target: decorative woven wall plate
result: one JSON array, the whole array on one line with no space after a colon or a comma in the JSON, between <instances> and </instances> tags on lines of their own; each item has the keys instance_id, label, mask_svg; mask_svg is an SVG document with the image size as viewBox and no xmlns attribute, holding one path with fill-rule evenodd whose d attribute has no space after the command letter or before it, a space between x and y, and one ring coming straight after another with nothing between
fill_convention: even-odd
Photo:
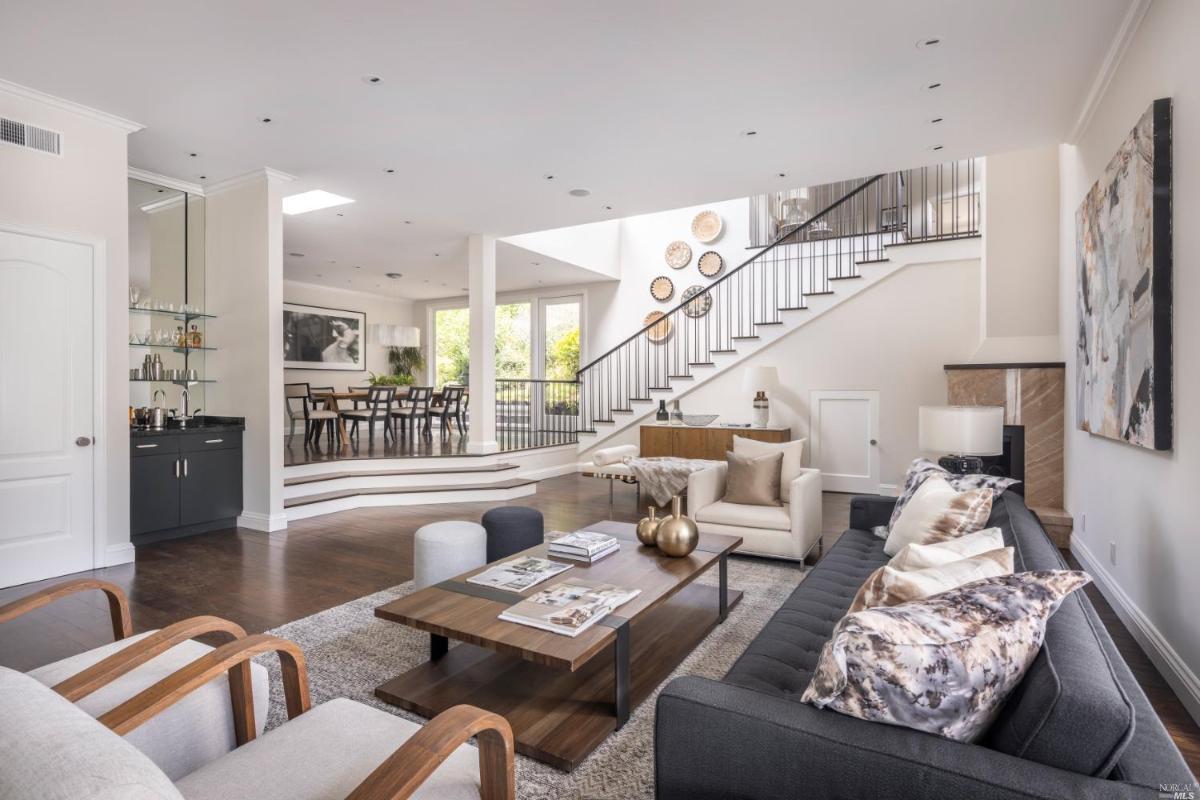
<instances>
[{"instance_id":1,"label":"decorative woven wall plate","mask_svg":"<svg viewBox=\"0 0 1200 800\"><path fill-rule=\"evenodd\" d=\"M667 246L665 253L665 260L667 265L675 269L681 269L687 266L690 262L692 258L692 251L690 247L686 242L680 241L675 241Z\"/></svg>"},{"instance_id":2,"label":"decorative woven wall plate","mask_svg":"<svg viewBox=\"0 0 1200 800\"><path fill-rule=\"evenodd\" d=\"M673 325L670 319L661 311L656 310L647 314L643 321L643 326L653 326L648 329L647 334L649 341L655 344L660 344L668 340L672 334Z\"/></svg>"},{"instance_id":3,"label":"decorative woven wall plate","mask_svg":"<svg viewBox=\"0 0 1200 800\"><path fill-rule=\"evenodd\" d=\"M704 243L710 243L720 236L722 229L722 219L715 211L707 210L696 215L692 222L691 228L693 236L698 240Z\"/></svg>"},{"instance_id":4,"label":"decorative woven wall plate","mask_svg":"<svg viewBox=\"0 0 1200 800\"><path fill-rule=\"evenodd\" d=\"M707 251L701 255L697 261L698 268L701 274L709 278L714 278L718 276L724 268L724 262L722 257L717 251Z\"/></svg>"},{"instance_id":5,"label":"decorative woven wall plate","mask_svg":"<svg viewBox=\"0 0 1200 800\"><path fill-rule=\"evenodd\" d=\"M650 283L650 293L653 298L661 302L669 300L674 294L674 285L670 278L666 276L658 276Z\"/></svg>"},{"instance_id":6,"label":"decorative woven wall plate","mask_svg":"<svg viewBox=\"0 0 1200 800\"><path fill-rule=\"evenodd\" d=\"M684 313L691 318L698 318L704 316L711 308L713 302L711 294L707 292L706 287L699 285L693 285L685 290L681 297L682 302L686 304L683 308Z\"/></svg>"}]
</instances>

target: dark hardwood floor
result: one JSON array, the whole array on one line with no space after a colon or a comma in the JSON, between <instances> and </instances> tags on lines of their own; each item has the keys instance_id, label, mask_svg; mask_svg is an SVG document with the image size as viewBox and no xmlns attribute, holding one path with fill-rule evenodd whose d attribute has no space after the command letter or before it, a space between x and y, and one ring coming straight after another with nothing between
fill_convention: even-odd
<instances>
[{"instance_id":1,"label":"dark hardwood floor","mask_svg":"<svg viewBox=\"0 0 1200 800\"><path fill-rule=\"evenodd\" d=\"M397 441L385 437L380 428L372 440L363 426L358 438L348 440L339 445L332 445L324 435L319 441L305 442L302 423L298 423L296 436L284 436L284 466L351 460L469 456L466 438L454 432L443 439L436 430L430 439L420 436L402 438ZM575 433L554 431L530 431L525 429L499 430L497 434L500 453L577 443L577 437Z\"/></svg>"},{"instance_id":2,"label":"dark hardwood floor","mask_svg":"<svg viewBox=\"0 0 1200 800\"><path fill-rule=\"evenodd\" d=\"M412 536L418 526L440 519L476 519L495 502L358 509L294 522L284 533L266 534L242 529L223 531L138 548L136 563L87 573L117 583L129 592L135 631L158 628L192 615L212 614L236 621L251 632L260 632L412 578ZM24 671L112 640L107 605L98 591L60 601L0 627L0 664ZM1200 775L1200 729L1093 585L1087 590L1121 651L1193 770ZM540 482L536 495L515 500L512 504L537 506L545 514L547 529L571 530L608 516L608 481L569 475ZM828 550L848 523L849 495L828 493L824 496L823 543ZM617 484L614 518L634 522L643 514L634 508L634 488ZM17 598L56 581L52 580L0 590L0 603Z\"/></svg>"}]
</instances>

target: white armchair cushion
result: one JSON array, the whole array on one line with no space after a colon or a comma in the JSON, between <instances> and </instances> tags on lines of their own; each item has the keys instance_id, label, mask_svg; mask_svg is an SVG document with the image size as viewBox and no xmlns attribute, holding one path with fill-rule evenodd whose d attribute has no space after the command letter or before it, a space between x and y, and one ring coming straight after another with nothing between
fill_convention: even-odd
<instances>
[{"instance_id":1,"label":"white armchair cushion","mask_svg":"<svg viewBox=\"0 0 1200 800\"><path fill-rule=\"evenodd\" d=\"M182 796L163 772L144 754L70 702L27 675L0 666L0 797L10 800L181 800Z\"/></svg>"},{"instance_id":2,"label":"white armchair cushion","mask_svg":"<svg viewBox=\"0 0 1200 800\"><path fill-rule=\"evenodd\" d=\"M415 723L348 699L335 699L320 705L178 781L177 786L187 800L228 800L233 797L260 800L321 800L345 797L421 727ZM411 797L426 800L478 800L480 791L477 749L465 744L458 747Z\"/></svg>"},{"instance_id":3,"label":"white armchair cushion","mask_svg":"<svg viewBox=\"0 0 1200 800\"><path fill-rule=\"evenodd\" d=\"M236 748L232 708L227 676L221 675L128 733L124 738L149 757L173 781ZM197 641L187 641L177 645L79 701L76 705L90 716L98 717L191 662L211 652L212 648ZM50 688L148 635L148 631L32 670L27 675ZM266 721L269 703L269 673L263 665L251 663L256 730L261 733Z\"/></svg>"},{"instance_id":4,"label":"white armchair cushion","mask_svg":"<svg viewBox=\"0 0 1200 800\"><path fill-rule=\"evenodd\" d=\"M782 452L783 456L781 469L780 500L785 503L789 502L788 498L789 486L799 474L802 466L803 449L807 439L799 439L781 443L771 443L734 435L733 440L733 452L738 455L752 458Z\"/></svg>"},{"instance_id":5,"label":"white armchair cushion","mask_svg":"<svg viewBox=\"0 0 1200 800\"><path fill-rule=\"evenodd\" d=\"M820 471L804 467L788 486L787 502L782 506L747 506L722 502L727 465L721 463L690 475L688 487L688 513L697 522L701 533L741 536L744 541L738 552L800 561L817 543L822 531L822 492Z\"/></svg>"},{"instance_id":6,"label":"white armchair cushion","mask_svg":"<svg viewBox=\"0 0 1200 800\"><path fill-rule=\"evenodd\" d=\"M739 504L720 501L709 505L694 513L697 522L705 522L731 526L786 531L791 529L791 519L788 506L767 506Z\"/></svg>"}]
</instances>

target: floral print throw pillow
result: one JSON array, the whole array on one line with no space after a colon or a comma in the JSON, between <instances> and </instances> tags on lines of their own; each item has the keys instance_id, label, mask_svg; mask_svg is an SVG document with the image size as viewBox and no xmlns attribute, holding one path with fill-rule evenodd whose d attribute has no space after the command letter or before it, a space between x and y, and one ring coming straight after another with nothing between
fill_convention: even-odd
<instances>
[{"instance_id":1,"label":"floral print throw pillow","mask_svg":"<svg viewBox=\"0 0 1200 800\"><path fill-rule=\"evenodd\" d=\"M929 459L917 458L910 464L903 488L898 497L887 527L879 526L873 532L880 538L886 538L898 519L904 507L920 487L928 478L936 476L944 479L958 491L982 488L991 488L998 497L1004 490L1021 481L1011 478L982 474L958 475L951 473Z\"/></svg>"},{"instance_id":2,"label":"floral print throw pillow","mask_svg":"<svg viewBox=\"0 0 1200 800\"><path fill-rule=\"evenodd\" d=\"M1041 648L1046 622L1067 595L1091 581L1088 574L1078 571L1034 571L984 579L923 599L895 606L866 609L843 617L823 649L814 675L801 701L866 720L916 729L962 742L974 742L987 731L1010 692L1016 687Z\"/></svg>"}]
</instances>

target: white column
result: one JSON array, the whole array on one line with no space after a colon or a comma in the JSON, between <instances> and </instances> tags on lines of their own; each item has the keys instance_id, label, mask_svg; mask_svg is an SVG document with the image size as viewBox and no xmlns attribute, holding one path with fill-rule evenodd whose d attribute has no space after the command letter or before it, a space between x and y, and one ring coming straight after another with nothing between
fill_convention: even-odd
<instances>
[{"instance_id":1,"label":"white column","mask_svg":"<svg viewBox=\"0 0 1200 800\"><path fill-rule=\"evenodd\" d=\"M246 430L243 435L243 511L237 524L257 530L274 531L288 527L283 507L283 437L284 433L282 335L283 228L281 204L284 188L293 177L268 169L262 169L208 188L206 195L206 310L218 317L206 325L208 340L218 349L208 355L206 372L218 382L207 387L205 413L245 417Z\"/></svg>"},{"instance_id":2,"label":"white column","mask_svg":"<svg viewBox=\"0 0 1200 800\"><path fill-rule=\"evenodd\" d=\"M474 234L468 240L470 342L469 387L470 428L467 449L468 453L492 453L497 451L495 401L495 339L496 237Z\"/></svg>"}]
</instances>

